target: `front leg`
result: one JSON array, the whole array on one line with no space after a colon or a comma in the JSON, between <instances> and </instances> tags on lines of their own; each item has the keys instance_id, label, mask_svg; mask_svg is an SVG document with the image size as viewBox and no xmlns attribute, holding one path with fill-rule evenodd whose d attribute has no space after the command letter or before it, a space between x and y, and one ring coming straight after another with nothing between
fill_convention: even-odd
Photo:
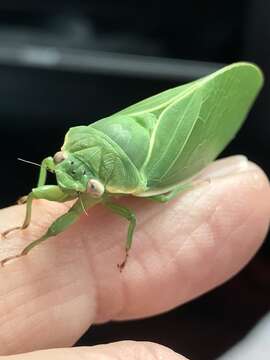
<instances>
[{"instance_id":1,"label":"front leg","mask_svg":"<svg viewBox=\"0 0 270 360\"><path fill-rule=\"evenodd\" d=\"M85 210L85 208L89 208L97 204L101 200L96 198L91 198L89 195L83 194L68 211L68 212L57 218L51 225L45 233L41 237L27 245L20 254L4 259L0 263L2 266L7 262L12 259L27 255L31 249L32 250L35 247L49 238L57 235L62 232L76 221ZM81 205L83 200L83 206Z\"/></svg>"},{"instance_id":2,"label":"front leg","mask_svg":"<svg viewBox=\"0 0 270 360\"><path fill-rule=\"evenodd\" d=\"M74 198L67 194L62 191L58 186L54 185L44 185L33 189L31 193L27 196L26 205L26 213L24 221L22 225L20 226L14 227L7 230L2 233L2 236L5 237L11 232L15 230L24 229L29 225L31 219L32 205L33 199L44 199L52 201L63 202L70 200Z\"/></svg>"},{"instance_id":3,"label":"front leg","mask_svg":"<svg viewBox=\"0 0 270 360\"><path fill-rule=\"evenodd\" d=\"M47 176L47 171L54 172L55 168L55 164L53 158L51 157L46 157L42 162L40 168L39 177L37 187L39 187L45 185Z\"/></svg>"},{"instance_id":4,"label":"front leg","mask_svg":"<svg viewBox=\"0 0 270 360\"><path fill-rule=\"evenodd\" d=\"M55 164L53 159L52 157L48 157L44 159L41 164L40 167L39 177L37 187L39 187L45 185L47 176L47 171L54 172L55 168ZM22 204L26 204L28 195L23 195L25 196L21 196L17 201L17 204L21 205Z\"/></svg>"},{"instance_id":5,"label":"front leg","mask_svg":"<svg viewBox=\"0 0 270 360\"><path fill-rule=\"evenodd\" d=\"M37 188L33 189L31 193L27 196L23 196L16 202L19 204L27 204L26 207L27 207L26 216L23 225L11 228L1 233L2 237L6 237L12 231L26 228L29 224L31 216L31 212L32 202L34 198L41 198L46 199L46 195L51 196L56 198L55 202L60 200L57 199L58 194L56 193L55 189L49 189L43 186L46 184L47 172L48 171L54 172L55 168L55 164L52 157L46 157L42 162L40 166L39 178L38 181Z\"/></svg>"}]
</instances>

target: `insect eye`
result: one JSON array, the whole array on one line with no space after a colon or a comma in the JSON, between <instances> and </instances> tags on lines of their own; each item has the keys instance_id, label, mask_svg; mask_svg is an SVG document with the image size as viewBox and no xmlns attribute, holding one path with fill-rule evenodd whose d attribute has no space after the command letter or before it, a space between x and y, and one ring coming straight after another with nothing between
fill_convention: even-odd
<instances>
[{"instance_id":1,"label":"insect eye","mask_svg":"<svg viewBox=\"0 0 270 360\"><path fill-rule=\"evenodd\" d=\"M60 163L66 159L66 156L64 152L62 151L58 151L58 153L57 151L53 157L54 162L55 164L59 164Z\"/></svg>"},{"instance_id":2,"label":"insect eye","mask_svg":"<svg viewBox=\"0 0 270 360\"><path fill-rule=\"evenodd\" d=\"M101 197L103 195L105 188L104 190L104 186L100 181L93 179L88 180L87 191L91 196L96 197Z\"/></svg>"}]
</instances>

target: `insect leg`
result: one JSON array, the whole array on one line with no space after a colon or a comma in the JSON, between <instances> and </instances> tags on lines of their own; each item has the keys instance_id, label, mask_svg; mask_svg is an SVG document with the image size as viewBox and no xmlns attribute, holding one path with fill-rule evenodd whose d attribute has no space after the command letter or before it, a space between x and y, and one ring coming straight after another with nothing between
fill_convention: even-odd
<instances>
[{"instance_id":1,"label":"insect leg","mask_svg":"<svg viewBox=\"0 0 270 360\"><path fill-rule=\"evenodd\" d=\"M72 207L64 214L56 219L47 230L45 234L44 234L38 239L32 242L24 248L22 252L18 255L7 258L1 261L0 263L2 266L7 262L12 259L27 255L31 249L32 250L35 247L49 238L57 235L62 232L76 221L84 210L81 205L80 199L78 199ZM88 208L91 206L93 206L101 200L95 199L89 197L84 200L84 205Z\"/></svg>"},{"instance_id":2,"label":"insect leg","mask_svg":"<svg viewBox=\"0 0 270 360\"><path fill-rule=\"evenodd\" d=\"M183 183L175 186L170 192L164 194L154 195L147 198L155 201L164 203L169 201L176 197L181 193L185 191L189 190L196 186L207 183L209 184L212 181L209 179L196 179L198 180L194 180L187 183Z\"/></svg>"},{"instance_id":3,"label":"insect leg","mask_svg":"<svg viewBox=\"0 0 270 360\"><path fill-rule=\"evenodd\" d=\"M46 157L42 162L40 166L40 169L38 183L37 187L45 185L46 182L47 172L48 171L54 172L55 165L52 157ZM21 196L17 201L17 204L24 204L28 201L27 200L28 195L23 195L25 196Z\"/></svg>"},{"instance_id":4,"label":"insect leg","mask_svg":"<svg viewBox=\"0 0 270 360\"><path fill-rule=\"evenodd\" d=\"M24 221L22 225L23 226L19 226L12 228L11 228L5 231L1 234L4 238L9 233L15 230L24 229L29 225L31 218L32 205L33 199L43 199L60 202L63 202L71 199L70 195L65 194L58 186L54 185L45 185L33 189L31 193L27 196L26 205L26 213Z\"/></svg>"},{"instance_id":5,"label":"insect leg","mask_svg":"<svg viewBox=\"0 0 270 360\"><path fill-rule=\"evenodd\" d=\"M49 171L53 172L55 167L55 165L52 157L48 157L44 159L41 164L40 167L39 177L37 187L43 186L46 183L47 171ZM27 199L28 195L23 195L25 196L21 196L17 201L17 204L23 204L27 203Z\"/></svg>"},{"instance_id":6,"label":"insect leg","mask_svg":"<svg viewBox=\"0 0 270 360\"><path fill-rule=\"evenodd\" d=\"M52 157L48 157L44 159L41 164L39 176L37 187L45 185L46 182L47 172L48 171L54 172L55 166L55 165L54 161Z\"/></svg>"},{"instance_id":7,"label":"insect leg","mask_svg":"<svg viewBox=\"0 0 270 360\"><path fill-rule=\"evenodd\" d=\"M180 193L190 189L195 185L195 184L191 182L189 183L185 183L177 185L169 192L165 194L161 194L148 197L148 199L152 199L151 200L164 203L169 201L178 196Z\"/></svg>"},{"instance_id":8,"label":"insect leg","mask_svg":"<svg viewBox=\"0 0 270 360\"><path fill-rule=\"evenodd\" d=\"M106 201L105 203L104 201L104 205L111 209L113 212L125 218L129 221L129 224L127 236L126 247L125 246L126 253L125 257L121 264L118 264L118 268L122 271L127 261L128 257L128 253L131 247L132 243L133 235L136 224L136 217L134 212L127 208L121 205Z\"/></svg>"}]
</instances>

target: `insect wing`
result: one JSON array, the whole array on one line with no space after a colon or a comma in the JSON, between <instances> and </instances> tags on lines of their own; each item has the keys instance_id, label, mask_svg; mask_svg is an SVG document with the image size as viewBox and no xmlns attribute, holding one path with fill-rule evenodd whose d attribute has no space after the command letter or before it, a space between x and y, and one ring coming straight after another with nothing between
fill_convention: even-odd
<instances>
[{"instance_id":1,"label":"insect wing","mask_svg":"<svg viewBox=\"0 0 270 360\"><path fill-rule=\"evenodd\" d=\"M117 113L123 115L135 115L144 113L148 112L149 113L159 113L170 104L173 102L189 89L196 82L192 82L187 84L182 85L169 89L158 94L150 97L135 104L128 107Z\"/></svg>"},{"instance_id":2,"label":"insect wing","mask_svg":"<svg viewBox=\"0 0 270 360\"><path fill-rule=\"evenodd\" d=\"M194 175L219 155L219 154L236 134L244 120L262 85L263 79L261 72L255 65L244 63L237 63L226 67L194 83L192 87L164 110L161 114L152 135L152 142L144 169L148 182L149 187L155 189L167 188L187 179Z\"/></svg>"}]
</instances>

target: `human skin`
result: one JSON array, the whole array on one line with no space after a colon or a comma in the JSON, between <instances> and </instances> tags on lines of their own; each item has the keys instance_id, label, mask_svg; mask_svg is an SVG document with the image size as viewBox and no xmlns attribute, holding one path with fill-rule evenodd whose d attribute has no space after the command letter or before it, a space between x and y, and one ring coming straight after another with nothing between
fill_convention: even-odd
<instances>
[{"instance_id":1,"label":"human skin","mask_svg":"<svg viewBox=\"0 0 270 360\"><path fill-rule=\"evenodd\" d=\"M82 215L79 221L64 232L40 245L27 255L9 262L0 271L0 350L1 360L48 359L97 359L133 359L185 359L173 351L157 344L127 341L92 347L70 348L91 324L115 320L142 318L167 311L188 301L219 285L234 275L253 257L266 235L270 217L270 188L268 180L260 168L239 155L212 163L199 177L203 180L195 187L166 204L159 204L146 199L126 198L118 201L133 208L137 214L138 222L128 262L121 274L116 266L124 256L124 246L127 222L100 205L89 210L89 216ZM52 220L67 210L68 205L39 200L34 202L32 223L26 230L14 232L0 242L0 259L13 255L45 231ZM23 221L25 205L17 205L0 211L0 232ZM35 352L40 349L51 349Z\"/></svg>"}]
</instances>

